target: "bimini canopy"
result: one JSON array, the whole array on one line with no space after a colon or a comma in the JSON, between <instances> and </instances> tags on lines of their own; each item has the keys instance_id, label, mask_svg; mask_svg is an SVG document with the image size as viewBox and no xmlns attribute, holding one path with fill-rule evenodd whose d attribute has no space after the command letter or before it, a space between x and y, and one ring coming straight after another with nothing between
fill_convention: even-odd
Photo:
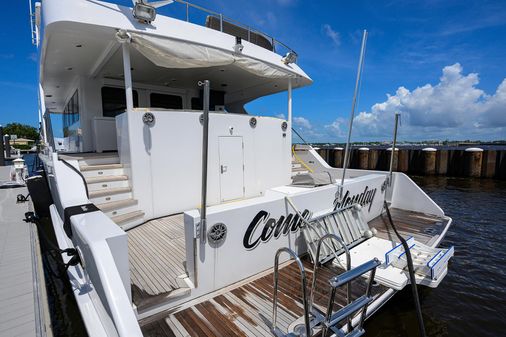
<instances>
[{"instance_id":1,"label":"bimini canopy","mask_svg":"<svg viewBox=\"0 0 506 337\"><path fill-rule=\"evenodd\" d=\"M295 77L295 74L275 66L244 55L223 50L211 47L183 41L135 33L131 33L131 45L157 66L167 68L176 69L205 68L215 66L219 66L234 65L248 72L260 77L276 79Z\"/></svg>"}]
</instances>

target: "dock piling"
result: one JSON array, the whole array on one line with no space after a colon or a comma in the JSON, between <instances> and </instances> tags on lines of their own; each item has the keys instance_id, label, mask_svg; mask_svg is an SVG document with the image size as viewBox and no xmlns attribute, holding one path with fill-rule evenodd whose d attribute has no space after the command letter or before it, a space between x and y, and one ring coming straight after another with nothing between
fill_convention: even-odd
<instances>
[{"instance_id":1,"label":"dock piling","mask_svg":"<svg viewBox=\"0 0 506 337\"><path fill-rule=\"evenodd\" d=\"M424 162L423 173L426 175L434 175L436 172L436 156L437 150L434 148L427 147L429 148L426 148L422 149L422 151L424 155Z\"/></svg>"},{"instance_id":2,"label":"dock piling","mask_svg":"<svg viewBox=\"0 0 506 337\"><path fill-rule=\"evenodd\" d=\"M483 156L483 149L479 148L467 148L465 151L465 159L467 163L466 167L467 169L467 175L471 177L479 177L481 176L481 172Z\"/></svg>"}]
</instances>

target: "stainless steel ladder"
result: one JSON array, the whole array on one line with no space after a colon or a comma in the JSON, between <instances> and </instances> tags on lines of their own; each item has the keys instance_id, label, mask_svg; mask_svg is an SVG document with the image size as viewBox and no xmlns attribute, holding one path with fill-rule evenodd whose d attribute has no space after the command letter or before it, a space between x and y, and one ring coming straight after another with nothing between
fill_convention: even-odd
<instances>
[{"instance_id":1,"label":"stainless steel ladder","mask_svg":"<svg viewBox=\"0 0 506 337\"><path fill-rule=\"evenodd\" d=\"M317 273L319 266L315 265L312 282L311 297L308 302L307 296L306 275L304 267L300 259L294 251L286 247L280 249L276 252L274 264L274 284L273 307L272 331L276 337L301 336L311 337L313 329L321 330L321 336L326 336L327 331L330 329L339 337L358 337L365 333L363 329L363 324L366 317L367 307L372 300L371 291L376 269L381 264L379 260L375 258L353 269L350 268L351 264L349 252L340 238L333 234L327 234L320 239L318 243L318 255L323 242L330 239L334 240L341 244L347 253L347 270L343 273L333 277L329 280L330 294L326 312L324 313L315 308L313 304ZM296 334L287 332L285 335L277 326L278 298L279 270L279 258L282 253L288 253L296 262L299 268L301 281L301 285L304 313L304 330ZM364 295L351 302L351 282L360 277L370 271L369 281ZM347 297L346 306L334 313L333 308L337 289L345 285L347 288ZM362 310L359 322L353 329L352 321L353 315ZM338 327L338 323L345 320L347 321L347 333L343 332L341 328Z\"/></svg>"},{"instance_id":2,"label":"stainless steel ladder","mask_svg":"<svg viewBox=\"0 0 506 337\"><path fill-rule=\"evenodd\" d=\"M304 267L300 259L294 251L286 247L279 249L276 253L275 257L274 270L274 283L273 306L273 321L272 332L278 337L286 337L291 335L285 334L277 328L278 291L279 271L279 256L284 252L289 254L296 262L300 270L301 282L302 293L304 312L305 333L304 336L311 337L311 330L309 316L309 304L307 298L306 282L305 271Z\"/></svg>"}]
</instances>

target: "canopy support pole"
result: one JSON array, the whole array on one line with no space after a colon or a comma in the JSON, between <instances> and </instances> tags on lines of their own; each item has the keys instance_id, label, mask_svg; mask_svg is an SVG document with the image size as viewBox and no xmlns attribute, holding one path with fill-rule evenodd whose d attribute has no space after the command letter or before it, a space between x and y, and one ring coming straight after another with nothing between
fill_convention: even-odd
<instances>
[{"instance_id":1,"label":"canopy support pole","mask_svg":"<svg viewBox=\"0 0 506 337\"><path fill-rule=\"evenodd\" d=\"M124 77L125 88L126 100L126 111L129 112L133 111L133 95L132 82L131 69L130 54L130 50L129 46L130 40L128 39L122 43L122 53L123 57Z\"/></svg>"},{"instance_id":2,"label":"canopy support pole","mask_svg":"<svg viewBox=\"0 0 506 337\"><path fill-rule=\"evenodd\" d=\"M287 111L288 116L288 122L290 129L292 125L292 78L289 78L288 81L288 108L287 106L288 112Z\"/></svg>"}]
</instances>

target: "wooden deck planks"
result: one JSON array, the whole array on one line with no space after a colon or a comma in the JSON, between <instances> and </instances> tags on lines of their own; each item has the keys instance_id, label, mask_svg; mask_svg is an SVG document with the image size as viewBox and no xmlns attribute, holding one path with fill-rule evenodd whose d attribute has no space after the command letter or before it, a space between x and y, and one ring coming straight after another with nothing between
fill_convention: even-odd
<instances>
[{"instance_id":1,"label":"wooden deck planks","mask_svg":"<svg viewBox=\"0 0 506 337\"><path fill-rule=\"evenodd\" d=\"M227 337L238 336L248 336L265 337L272 336L271 328L273 285L273 274L270 273L229 291L178 312L169 314L161 314L147 319L140 324L145 336L223 336ZM301 284L298 269L294 263L290 263L280 270L279 285L279 296L278 327L285 331L296 320L303 314L303 308L301 294ZM344 271L334 265L328 265L319 270L315 302L317 306L323 308L327 305L329 290L328 279ZM366 280L362 278L353 282L353 299L360 296L365 292ZM335 310L345 305L345 287L336 296ZM304 259L308 288L310 284L312 276L312 264ZM382 286L373 287L373 296L378 296L389 289ZM163 324L163 328L153 329L154 325L159 327ZM165 331L170 328L170 332Z\"/></svg>"},{"instance_id":2,"label":"wooden deck planks","mask_svg":"<svg viewBox=\"0 0 506 337\"><path fill-rule=\"evenodd\" d=\"M185 264L186 256L185 251L183 214L178 214L167 217L152 220L127 232L129 240L129 254L132 289L134 302L139 308L147 303L155 301L159 298L165 297L173 291L180 288L181 281L179 277L186 275Z\"/></svg>"},{"instance_id":3,"label":"wooden deck planks","mask_svg":"<svg viewBox=\"0 0 506 337\"><path fill-rule=\"evenodd\" d=\"M429 245L441 235L448 222L447 218L440 217L417 212L401 210L401 209L392 208L390 210L393 221L400 234L406 236L404 237L412 236L419 242ZM398 240L390 226L386 213L384 213L369 222L369 226L376 228L378 232L377 236L381 238L397 242Z\"/></svg>"}]
</instances>

